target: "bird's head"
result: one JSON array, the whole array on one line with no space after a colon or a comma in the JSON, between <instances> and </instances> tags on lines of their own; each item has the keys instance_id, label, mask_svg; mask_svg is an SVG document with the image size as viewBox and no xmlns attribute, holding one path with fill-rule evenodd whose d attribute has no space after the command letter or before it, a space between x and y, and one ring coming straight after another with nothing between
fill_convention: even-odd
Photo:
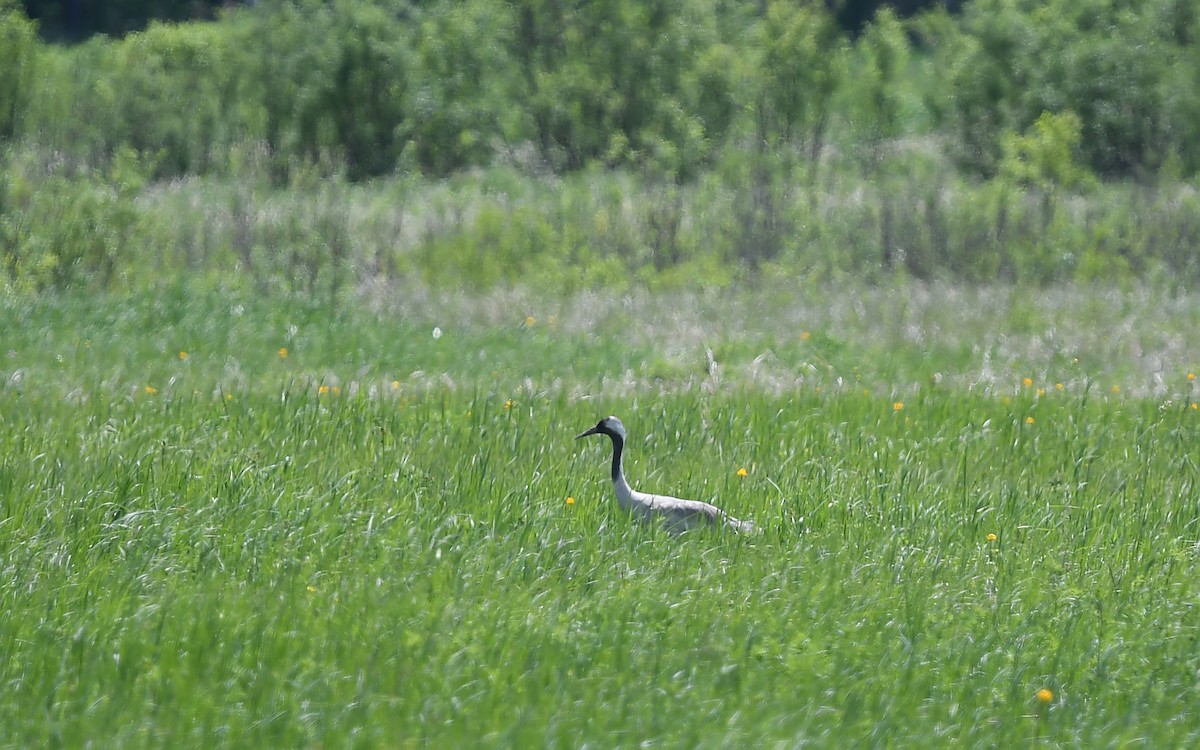
<instances>
[{"instance_id":1,"label":"bird's head","mask_svg":"<svg viewBox=\"0 0 1200 750\"><path fill-rule=\"evenodd\" d=\"M626 431L624 426L620 420L614 416L609 416L602 419L593 427L576 436L576 439L596 434L605 434L615 439L619 439L623 441L626 437Z\"/></svg>"}]
</instances>

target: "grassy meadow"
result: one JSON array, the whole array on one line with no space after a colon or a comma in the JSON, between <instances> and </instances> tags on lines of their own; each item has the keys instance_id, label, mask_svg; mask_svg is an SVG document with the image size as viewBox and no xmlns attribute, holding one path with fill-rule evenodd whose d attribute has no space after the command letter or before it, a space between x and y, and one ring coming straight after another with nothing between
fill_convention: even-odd
<instances>
[{"instance_id":1,"label":"grassy meadow","mask_svg":"<svg viewBox=\"0 0 1200 750\"><path fill-rule=\"evenodd\" d=\"M181 286L123 296L55 294L2 301L0 513L0 744L6 747L877 747L1188 747L1200 741L1200 523L1197 298L1078 287L1044 292L924 286L787 291L757 289L553 298L526 292L440 293L423 287L369 290L347 306ZM701 533L675 537L630 523L610 496L607 441L572 436L612 412L631 428L627 470L635 487L713 501L763 527L756 537Z\"/></svg>"},{"instance_id":2,"label":"grassy meadow","mask_svg":"<svg viewBox=\"0 0 1200 750\"><path fill-rule=\"evenodd\" d=\"M0 3L0 502L0 748L849 748L1200 748L1200 189L1200 18L1194 3L1099 0L920 2L853 21L820 3L375 1ZM612 413L629 426L628 478L640 489L714 502L763 532L667 534L621 515L611 492L607 441L572 437ZM91 4L106 9L83 29L62 26ZM63 45L62 34L110 33Z\"/></svg>"}]
</instances>

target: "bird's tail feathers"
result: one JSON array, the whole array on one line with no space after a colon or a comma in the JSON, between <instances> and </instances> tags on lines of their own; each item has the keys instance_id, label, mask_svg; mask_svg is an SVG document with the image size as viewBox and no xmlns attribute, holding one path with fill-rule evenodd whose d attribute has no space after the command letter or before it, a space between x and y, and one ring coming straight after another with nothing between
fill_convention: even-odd
<instances>
[{"instance_id":1,"label":"bird's tail feathers","mask_svg":"<svg viewBox=\"0 0 1200 750\"><path fill-rule=\"evenodd\" d=\"M761 529L752 522L747 520L739 520L731 516L725 515L725 521L729 528L738 533L745 534L756 534L761 533Z\"/></svg>"}]
</instances>

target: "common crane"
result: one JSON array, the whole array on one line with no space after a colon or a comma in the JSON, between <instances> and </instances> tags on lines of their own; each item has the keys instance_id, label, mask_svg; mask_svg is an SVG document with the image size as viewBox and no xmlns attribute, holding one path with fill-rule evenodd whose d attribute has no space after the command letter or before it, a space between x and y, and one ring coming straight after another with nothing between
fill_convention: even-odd
<instances>
[{"instance_id":1,"label":"common crane","mask_svg":"<svg viewBox=\"0 0 1200 750\"><path fill-rule=\"evenodd\" d=\"M612 440L613 450L611 477L619 506L640 521L649 523L661 519L668 530L678 533L689 529L707 527L725 527L741 533L753 533L757 529L750 521L739 521L713 505L704 502L642 492L632 489L626 480L623 469L623 453L627 434L624 424L614 415L602 419L593 427L576 436L577 439L597 434L607 435Z\"/></svg>"}]
</instances>

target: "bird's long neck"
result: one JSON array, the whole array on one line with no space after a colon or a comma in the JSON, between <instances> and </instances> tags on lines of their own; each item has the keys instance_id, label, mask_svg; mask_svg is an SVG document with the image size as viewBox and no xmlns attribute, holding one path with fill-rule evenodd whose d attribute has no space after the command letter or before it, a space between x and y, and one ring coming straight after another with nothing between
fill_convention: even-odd
<instances>
[{"instance_id":1,"label":"bird's long neck","mask_svg":"<svg viewBox=\"0 0 1200 750\"><path fill-rule=\"evenodd\" d=\"M620 436L615 434L610 436L613 444L613 453L611 475L613 483L620 483L624 481L623 474L623 466L622 461L623 457L624 441Z\"/></svg>"},{"instance_id":2,"label":"bird's long neck","mask_svg":"<svg viewBox=\"0 0 1200 750\"><path fill-rule=\"evenodd\" d=\"M617 435L610 435L613 443L613 455L611 476L618 505L625 511L632 511L636 505L633 492L624 476L623 469L623 459L624 439Z\"/></svg>"}]
</instances>

